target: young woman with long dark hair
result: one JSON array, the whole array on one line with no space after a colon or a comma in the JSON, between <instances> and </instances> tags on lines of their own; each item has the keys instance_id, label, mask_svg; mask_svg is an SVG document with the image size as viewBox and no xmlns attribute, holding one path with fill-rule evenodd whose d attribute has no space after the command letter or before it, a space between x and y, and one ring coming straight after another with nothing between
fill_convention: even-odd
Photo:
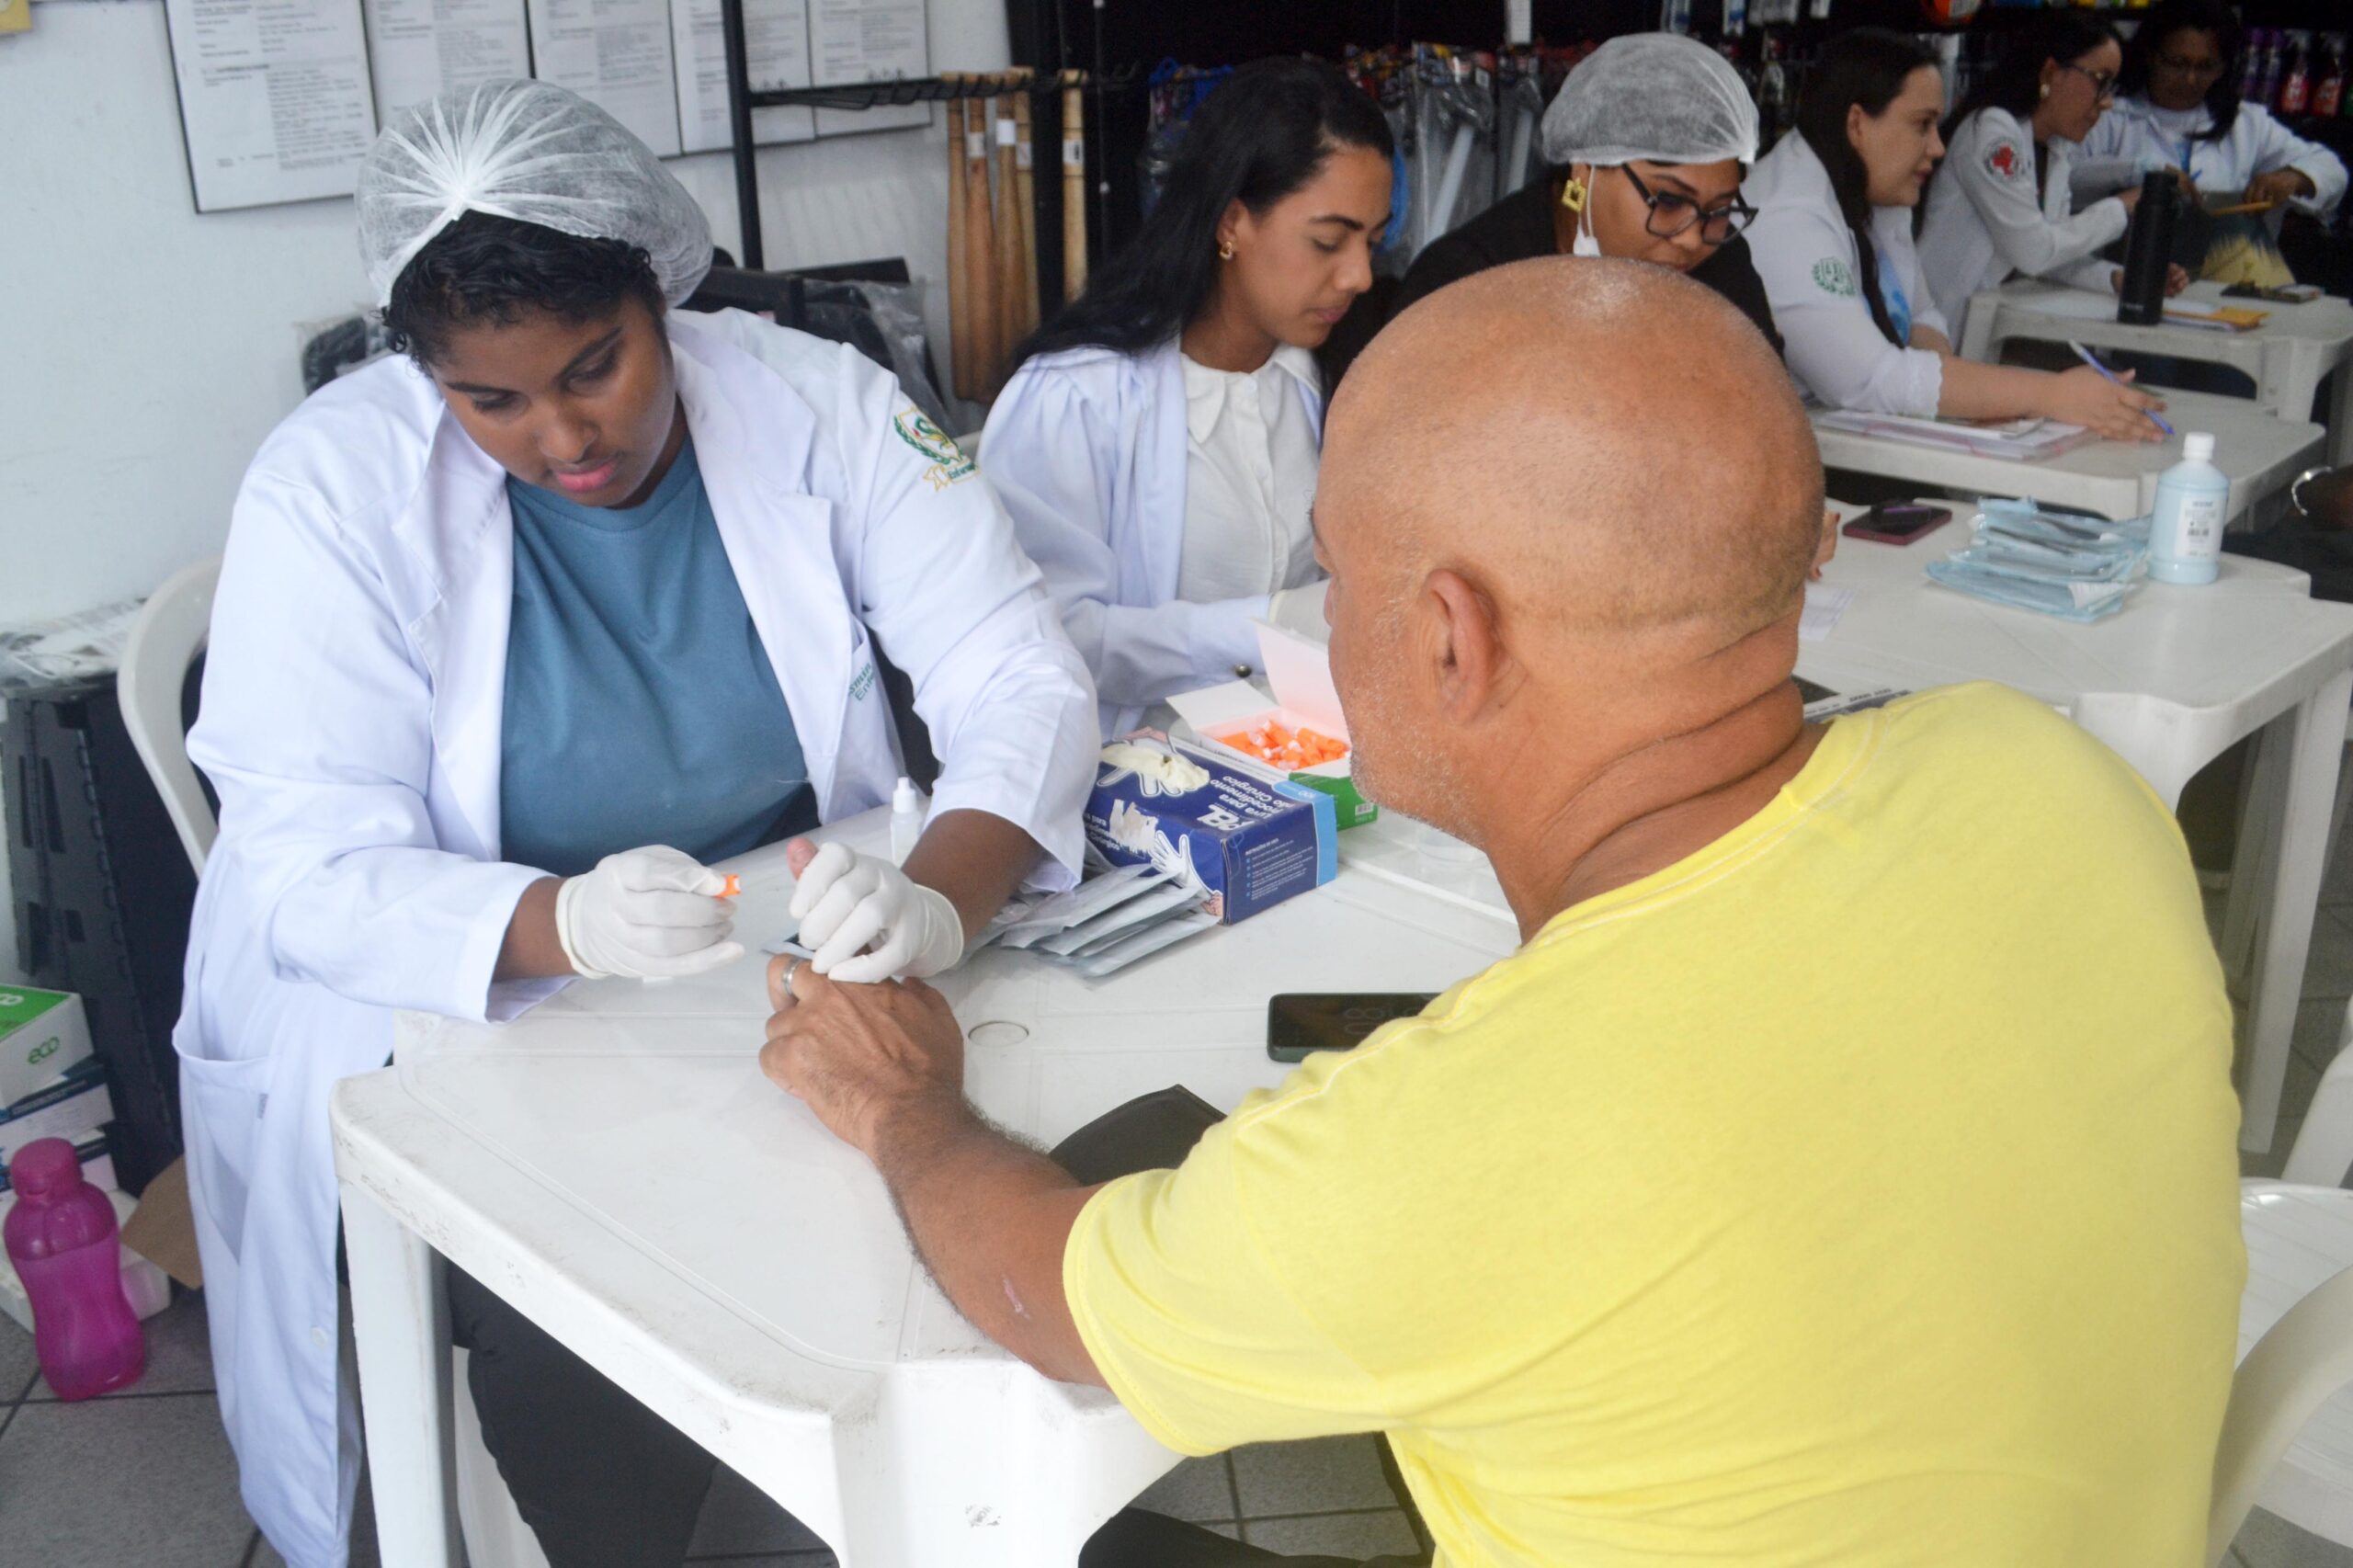
<instances>
[{"instance_id":1,"label":"young woman with long dark hair","mask_svg":"<svg viewBox=\"0 0 2353 1568\"><path fill-rule=\"evenodd\" d=\"M1928 291L1913 240L1912 213L1944 150L1938 125L1946 103L1935 56L1913 37L1867 27L1836 38L1825 49L1802 96L1797 127L1761 161L1744 188L1759 213L1747 233L1752 255L1767 287L1791 372L1802 389L1833 406L1905 415L1995 418L2034 414L2088 427L2111 439L2156 439L2163 434L2142 412L2163 405L2143 392L2111 384L2087 367L2055 374L1969 361L1954 354L1948 328Z\"/></svg>"},{"instance_id":2,"label":"young woman with long dark hair","mask_svg":"<svg viewBox=\"0 0 2353 1568\"><path fill-rule=\"evenodd\" d=\"M2134 184L2148 171L2171 167L2184 170L2200 192L2284 203L2324 218L2335 209L2347 188L2347 167L2327 147L2294 135L2262 106L2242 102L2239 88L2242 32L2232 8L2219 0L2162 0L2146 13L2123 57L2118 105L2086 135L2072 174L2079 201Z\"/></svg>"},{"instance_id":3,"label":"young woman with long dark hair","mask_svg":"<svg viewBox=\"0 0 2353 1568\"><path fill-rule=\"evenodd\" d=\"M1310 524L1324 394L1312 354L1372 280L1371 256L1389 218L1392 144L1380 108L1333 66L1291 58L1246 63L1207 97L1185 135L1158 200L1137 235L1093 279L1086 292L1034 336L986 424L979 458L1046 579L1070 634L1095 674L1106 733L1124 732L1152 705L1256 665L1260 619L1321 632L1323 588Z\"/></svg>"},{"instance_id":4,"label":"young woman with long dark hair","mask_svg":"<svg viewBox=\"0 0 2353 1568\"><path fill-rule=\"evenodd\" d=\"M2073 148L2094 130L2115 96L2123 49L2109 25L2084 12L2048 12L2013 43L1995 68L1972 91L1943 129L1949 154L1928 189L1919 246L1927 284L1940 312L1963 332L1971 298L2018 273L2113 293L2122 270L2097 254L2124 234L2141 193L2136 184L2075 210L2069 178ZM2188 278L2177 268L2171 280L2177 291Z\"/></svg>"}]
</instances>

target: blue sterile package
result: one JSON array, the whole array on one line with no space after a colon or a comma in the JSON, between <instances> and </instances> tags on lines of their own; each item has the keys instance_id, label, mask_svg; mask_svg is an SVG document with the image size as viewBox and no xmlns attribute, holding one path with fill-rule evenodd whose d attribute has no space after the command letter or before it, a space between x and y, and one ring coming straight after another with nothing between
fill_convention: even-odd
<instances>
[{"instance_id":1,"label":"blue sterile package","mask_svg":"<svg viewBox=\"0 0 2353 1568\"><path fill-rule=\"evenodd\" d=\"M1144 731L1107 746L1085 813L1089 842L1114 865L1149 864L1176 880L1198 885L1209 893L1206 909L1229 925L1332 880L1336 872L1336 810L1331 796L1296 784L1262 780L1154 731Z\"/></svg>"}]
</instances>

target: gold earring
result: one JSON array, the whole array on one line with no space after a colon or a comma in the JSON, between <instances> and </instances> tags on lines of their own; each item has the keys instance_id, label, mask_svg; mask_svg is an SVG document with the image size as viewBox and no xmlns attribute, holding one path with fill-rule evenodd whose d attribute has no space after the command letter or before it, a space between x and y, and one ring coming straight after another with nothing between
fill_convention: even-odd
<instances>
[{"instance_id":1,"label":"gold earring","mask_svg":"<svg viewBox=\"0 0 2353 1568\"><path fill-rule=\"evenodd\" d=\"M1586 187L1573 176L1564 181L1561 201L1563 207L1574 213L1581 213L1586 206L1588 193Z\"/></svg>"},{"instance_id":2,"label":"gold earring","mask_svg":"<svg viewBox=\"0 0 2353 1568\"><path fill-rule=\"evenodd\" d=\"M2047 100L2051 94L2051 85L2047 83L2040 85L2039 93L2039 98Z\"/></svg>"},{"instance_id":3,"label":"gold earring","mask_svg":"<svg viewBox=\"0 0 2353 1568\"><path fill-rule=\"evenodd\" d=\"M1235 253L1232 241L1221 241L1218 249L1219 259L1229 261L1233 258Z\"/></svg>"}]
</instances>

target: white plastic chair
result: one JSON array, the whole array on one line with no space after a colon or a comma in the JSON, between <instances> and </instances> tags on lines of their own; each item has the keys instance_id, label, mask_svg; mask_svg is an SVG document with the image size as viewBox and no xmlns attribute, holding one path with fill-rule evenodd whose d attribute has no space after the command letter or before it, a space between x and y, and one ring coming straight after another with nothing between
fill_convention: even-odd
<instances>
[{"instance_id":1,"label":"white plastic chair","mask_svg":"<svg viewBox=\"0 0 2353 1568\"><path fill-rule=\"evenodd\" d=\"M134 747L159 793L190 860L200 876L217 833L217 823L187 754L181 697L188 670L205 646L221 562L217 557L188 567L165 583L143 605L127 639L117 683L119 707ZM535 1537L523 1520L483 1444L467 1381L467 1352L452 1350L456 1402L457 1492L469 1559L475 1568L549 1568Z\"/></svg>"},{"instance_id":2,"label":"white plastic chair","mask_svg":"<svg viewBox=\"0 0 2353 1568\"><path fill-rule=\"evenodd\" d=\"M2353 1013L2349 1013L2337 1056L2326 1070L2286 1162L2283 1180L2243 1183L2242 1219L2249 1267L2239 1327L2239 1362L2217 1457L2210 1520L2209 1560L2219 1564L2251 1508L2256 1504L2303 1529L2340 1544L2353 1544L2353 1193L2340 1187L2353 1163Z\"/></svg>"},{"instance_id":3,"label":"white plastic chair","mask_svg":"<svg viewBox=\"0 0 2353 1568\"><path fill-rule=\"evenodd\" d=\"M205 646L221 562L215 558L188 566L165 582L142 606L126 642L117 682L119 705L132 744L159 793L192 865L200 876L217 831L214 817L187 753L182 717L182 693L188 669Z\"/></svg>"}]
</instances>

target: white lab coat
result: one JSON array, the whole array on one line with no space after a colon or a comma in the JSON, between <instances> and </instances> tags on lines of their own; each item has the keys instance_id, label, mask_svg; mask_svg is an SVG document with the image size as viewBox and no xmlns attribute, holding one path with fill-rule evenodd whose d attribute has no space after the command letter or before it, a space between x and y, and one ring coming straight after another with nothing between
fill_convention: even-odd
<instances>
[{"instance_id":1,"label":"white lab coat","mask_svg":"<svg viewBox=\"0 0 2353 1568\"><path fill-rule=\"evenodd\" d=\"M333 1083L387 1061L395 1007L493 1021L513 1017L561 983L494 984L492 974L514 904L540 871L499 862L501 725L512 586L512 538L504 470L465 436L427 379L404 359L387 359L321 391L278 426L254 461L238 496L213 614L201 715L188 749L221 793L221 828L198 895L178 1029L185 1128L222 1416L239 1457L245 1506L293 1568L342 1568L358 1454L352 1399L336 1377L336 1196L326 1109ZM680 394L722 540L796 725L821 816L830 820L887 801L900 761L869 627L909 676L943 766L932 809L988 811L1026 829L1053 858L1045 880L1066 886L1082 855L1080 818L1097 744L1089 682L990 491L883 371L853 351L733 312L668 320Z\"/></svg>"},{"instance_id":2,"label":"white lab coat","mask_svg":"<svg viewBox=\"0 0 2353 1568\"><path fill-rule=\"evenodd\" d=\"M2131 223L2123 201L2111 197L2092 200L2077 213L2070 179L2074 145L2053 137L2046 145L2047 172L2039 194L2032 130L2006 109L1987 107L1955 128L1945 160L1928 187L1918 249L1929 290L1941 313L1966 331L1966 313L1972 296L2018 273L2108 294L2115 267L2094 254L2123 235Z\"/></svg>"},{"instance_id":3,"label":"white lab coat","mask_svg":"<svg viewBox=\"0 0 2353 1568\"><path fill-rule=\"evenodd\" d=\"M1763 158L1743 185L1743 194L1758 210L1745 235L1784 343L1784 359L1802 390L1829 407L1931 416L1941 395L1942 361L1936 353L1891 343L1876 325L1863 297L1857 241L1838 208L1826 168L1801 134L1791 131ZM1875 208L1871 230L1881 259L1882 289L1900 287L1909 303L1912 324L1951 335L1923 277L1911 230L1911 208Z\"/></svg>"},{"instance_id":4,"label":"white lab coat","mask_svg":"<svg viewBox=\"0 0 2353 1568\"><path fill-rule=\"evenodd\" d=\"M2325 220L2347 191L2347 167L2328 147L2296 136L2260 105L2242 104L2229 134L2218 141L2181 139L2156 124L2154 107L2143 96L2121 101L2101 118L2075 157L2072 176L2078 202L2138 184L2147 169L2186 166L2201 193L2216 195L2241 193L2256 175L2290 168L2305 174L2316 187L2313 197L2295 199L2290 205ZM2195 124L2201 129L2212 122L2201 107Z\"/></svg>"},{"instance_id":5,"label":"white lab coat","mask_svg":"<svg viewBox=\"0 0 2353 1568\"><path fill-rule=\"evenodd\" d=\"M1116 735L1132 729L1147 707L1169 695L1229 679L1258 659L1256 623L1269 612L1266 597L1193 604L1176 597L1187 506L1188 445L1186 400L1177 341L1139 355L1087 347L1031 358L1008 381L989 415L981 446L982 468L1005 502L1024 549L1038 563L1069 634L1095 675L1104 734ZM1323 409L1320 395L1302 383L1298 388L1320 442Z\"/></svg>"}]
</instances>

